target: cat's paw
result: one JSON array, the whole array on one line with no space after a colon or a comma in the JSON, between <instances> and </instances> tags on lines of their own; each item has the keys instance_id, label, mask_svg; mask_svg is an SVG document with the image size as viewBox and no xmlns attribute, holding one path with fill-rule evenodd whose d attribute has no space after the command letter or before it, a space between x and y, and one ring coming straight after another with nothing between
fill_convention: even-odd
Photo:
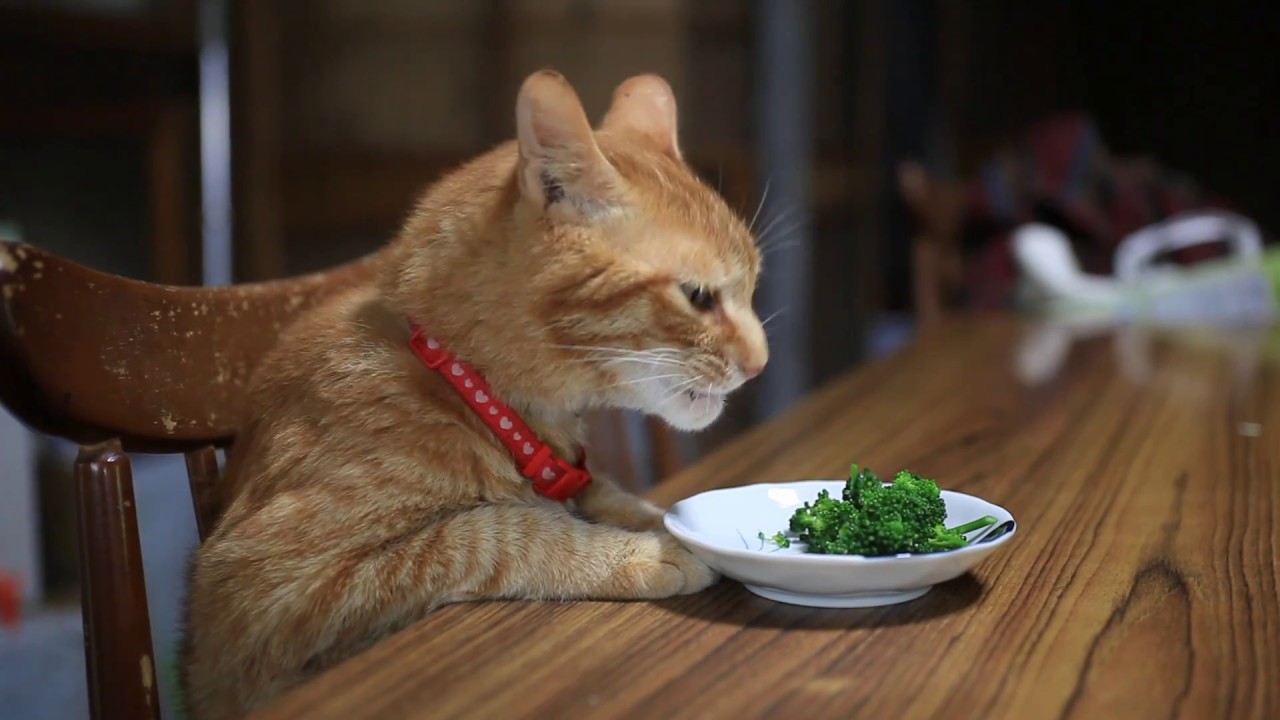
<instances>
[{"instance_id":1,"label":"cat's paw","mask_svg":"<svg viewBox=\"0 0 1280 720\"><path fill-rule=\"evenodd\" d=\"M649 533L645 540L650 541L652 550L643 557L638 559L633 568L636 586L640 596L648 598L659 598L696 593L714 584L719 578L719 574L700 560L668 534L664 532Z\"/></svg>"}]
</instances>

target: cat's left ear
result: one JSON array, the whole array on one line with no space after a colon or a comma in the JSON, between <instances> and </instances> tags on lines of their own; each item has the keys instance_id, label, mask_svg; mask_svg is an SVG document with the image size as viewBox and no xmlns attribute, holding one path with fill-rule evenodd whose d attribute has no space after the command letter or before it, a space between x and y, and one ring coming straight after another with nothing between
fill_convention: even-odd
<instances>
[{"instance_id":1,"label":"cat's left ear","mask_svg":"<svg viewBox=\"0 0 1280 720\"><path fill-rule=\"evenodd\" d=\"M555 71L543 70L528 77L520 89L516 107L517 137L520 157L518 169L521 195L540 206L547 215L572 220L594 217L606 212L615 205L622 183L618 174L597 146L592 128L576 93L564 77Z\"/></svg>"},{"instance_id":2,"label":"cat's left ear","mask_svg":"<svg viewBox=\"0 0 1280 720\"><path fill-rule=\"evenodd\" d=\"M610 108L601 125L601 130L621 130L637 133L659 150L676 159L682 159L678 138L678 116L676 99L670 86L660 75L646 74L629 78L619 85L614 91Z\"/></svg>"}]
</instances>

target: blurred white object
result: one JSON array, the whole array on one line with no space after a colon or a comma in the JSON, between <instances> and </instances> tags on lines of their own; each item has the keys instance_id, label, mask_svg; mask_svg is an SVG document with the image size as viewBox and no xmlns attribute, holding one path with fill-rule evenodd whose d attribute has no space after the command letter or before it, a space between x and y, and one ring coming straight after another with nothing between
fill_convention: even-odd
<instances>
[{"instance_id":1,"label":"blurred white object","mask_svg":"<svg viewBox=\"0 0 1280 720\"><path fill-rule=\"evenodd\" d=\"M1013 253L1021 272L1027 304L1048 314L1106 318L1115 321L1144 321L1158 324L1271 322L1277 314L1276 292L1267 263L1278 259L1265 255L1257 226L1247 218L1224 212L1196 212L1179 215L1131 234L1118 245L1115 255L1115 277L1082 273L1066 234L1051 226L1034 222L1020 227L1013 234ZM1185 267L1158 264L1156 260L1166 252L1225 240L1229 256Z\"/></svg>"},{"instance_id":2,"label":"blurred white object","mask_svg":"<svg viewBox=\"0 0 1280 720\"><path fill-rule=\"evenodd\" d=\"M1110 278L1085 274L1081 269L1065 234L1052 226L1034 223L1017 228L1014 235L1014 254L1026 278L1031 281L1032 287L1046 298L1064 300L1076 304L1106 308L1114 307L1122 302L1122 291L1118 284Z\"/></svg>"},{"instance_id":3,"label":"blurred white object","mask_svg":"<svg viewBox=\"0 0 1280 720\"><path fill-rule=\"evenodd\" d=\"M1152 261L1161 254L1220 240L1225 240L1232 250L1231 255L1236 260L1255 262L1262 257L1262 242L1259 230L1253 222L1239 215L1216 212L1196 212L1175 216L1164 222L1146 227L1126 237L1117 247L1114 262L1116 279L1125 284L1162 269Z\"/></svg>"}]
</instances>

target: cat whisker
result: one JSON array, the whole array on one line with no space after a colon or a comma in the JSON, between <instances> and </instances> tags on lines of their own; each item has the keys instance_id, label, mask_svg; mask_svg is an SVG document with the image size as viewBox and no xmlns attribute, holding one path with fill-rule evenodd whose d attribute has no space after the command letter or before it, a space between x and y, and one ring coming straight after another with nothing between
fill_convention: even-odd
<instances>
[{"instance_id":1,"label":"cat whisker","mask_svg":"<svg viewBox=\"0 0 1280 720\"><path fill-rule=\"evenodd\" d=\"M576 350L582 350L594 352L600 352L605 351L626 354L635 354L639 355L656 354L683 354L683 351L678 348L661 347L639 350L629 348L610 346L582 345L563 344L559 344L552 346L559 349Z\"/></svg>"},{"instance_id":2,"label":"cat whisker","mask_svg":"<svg viewBox=\"0 0 1280 720\"><path fill-rule=\"evenodd\" d=\"M596 352L585 353L579 357L568 358L568 360L598 359L607 358L628 358L653 359L671 361L681 361L684 359L675 355L652 354L640 353L624 353L612 351L594 351Z\"/></svg>"},{"instance_id":3,"label":"cat whisker","mask_svg":"<svg viewBox=\"0 0 1280 720\"><path fill-rule=\"evenodd\" d=\"M660 375L665 376L684 377L690 374L688 368L678 365L656 363L634 362L627 361L634 367L638 366L642 373L647 372L654 376ZM588 366L604 374L610 375L615 380L626 375L619 375L619 366L624 361L606 361L595 366Z\"/></svg>"},{"instance_id":4,"label":"cat whisker","mask_svg":"<svg viewBox=\"0 0 1280 720\"><path fill-rule=\"evenodd\" d=\"M612 383L597 389L602 390L618 387L638 384L646 382L653 382L671 378L685 377L683 374L672 373L667 374L648 376Z\"/></svg>"},{"instance_id":5,"label":"cat whisker","mask_svg":"<svg viewBox=\"0 0 1280 720\"><path fill-rule=\"evenodd\" d=\"M755 234L757 246L767 246L779 229L787 226L783 223L793 223L798 222L795 216L796 207L792 207L783 210L767 220L763 225L760 231Z\"/></svg>"},{"instance_id":6,"label":"cat whisker","mask_svg":"<svg viewBox=\"0 0 1280 720\"><path fill-rule=\"evenodd\" d=\"M687 364L674 362L662 362L649 359L623 358L612 358L610 359L579 359L570 361L578 364L591 366L602 371L606 371L610 368L626 363L652 369L657 372L672 371L684 371L679 373L680 376L687 375Z\"/></svg>"},{"instance_id":7,"label":"cat whisker","mask_svg":"<svg viewBox=\"0 0 1280 720\"><path fill-rule=\"evenodd\" d=\"M584 345L579 346L571 345L562 345L557 347L567 350L578 350L584 352L611 352L618 355L676 355L678 351L673 348L669 350L666 348L658 348L658 350L632 350L626 347L604 347Z\"/></svg>"},{"instance_id":8,"label":"cat whisker","mask_svg":"<svg viewBox=\"0 0 1280 720\"><path fill-rule=\"evenodd\" d=\"M758 247L761 257L767 257L776 251L797 245L799 241L796 237L789 235L781 235ZM799 228L797 227L788 229L788 233Z\"/></svg>"},{"instance_id":9,"label":"cat whisker","mask_svg":"<svg viewBox=\"0 0 1280 720\"><path fill-rule=\"evenodd\" d=\"M803 223L798 221L785 226L777 228L776 231L771 230L771 234L765 237L758 245L758 249L762 252L767 252L777 247L778 244L784 242L795 242L794 233L802 227Z\"/></svg>"},{"instance_id":10,"label":"cat whisker","mask_svg":"<svg viewBox=\"0 0 1280 720\"><path fill-rule=\"evenodd\" d=\"M763 255L768 255L777 251L799 246L799 241L786 241L788 242L779 243L771 246L764 251Z\"/></svg>"},{"instance_id":11,"label":"cat whisker","mask_svg":"<svg viewBox=\"0 0 1280 720\"><path fill-rule=\"evenodd\" d=\"M776 318L788 309L784 307L777 310L764 319L761 323L762 328L767 327L768 323Z\"/></svg>"},{"instance_id":12,"label":"cat whisker","mask_svg":"<svg viewBox=\"0 0 1280 720\"><path fill-rule=\"evenodd\" d=\"M688 362L679 358L657 356L653 357L599 354L591 357L571 358L568 362L582 362L608 364L620 362L634 362L647 364L686 367Z\"/></svg>"},{"instance_id":13,"label":"cat whisker","mask_svg":"<svg viewBox=\"0 0 1280 720\"><path fill-rule=\"evenodd\" d=\"M796 241L789 241L784 243L780 243L771 246L762 252L761 255L762 260L768 257L776 252L798 246L800 242Z\"/></svg>"},{"instance_id":14,"label":"cat whisker","mask_svg":"<svg viewBox=\"0 0 1280 720\"><path fill-rule=\"evenodd\" d=\"M693 376L679 383L673 384L669 392L661 398L658 404L664 404L678 396L682 393L687 391L687 387L703 379L699 376Z\"/></svg>"},{"instance_id":15,"label":"cat whisker","mask_svg":"<svg viewBox=\"0 0 1280 720\"><path fill-rule=\"evenodd\" d=\"M778 249L783 243L796 244L795 240L791 238L792 233L801 228L804 223L800 220L784 226L779 226L771 224L761 236L757 244L758 249L763 255Z\"/></svg>"},{"instance_id":16,"label":"cat whisker","mask_svg":"<svg viewBox=\"0 0 1280 720\"><path fill-rule=\"evenodd\" d=\"M748 233L752 233L756 222L762 210L767 199L771 181L771 178L767 178L765 182L760 200L756 210L748 226Z\"/></svg>"},{"instance_id":17,"label":"cat whisker","mask_svg":"<svg viewBox=\"0 0 1280 720\"><path fill-rule=\"evenodd\" d=\"M777 227L779 223L791 217L795 213L796 209L794 206L783 209L767 220L761 230L756 235L758 244L764 242L773 228Z\"/></svg>"},{"instance_id":18,"label":"cat whisker","mask_svg":"<svg viewBox=\"0 0 1280 720\"><path fill-rule=\"evenodd\" d=\"M653 352L649 351L635 351L618 348L583 348L587 351L584 357L569 358L569 362L579 362L598 363L602 365L624 362L634 362L642 364L676 367L688 367L688 360L672 351Z\"/></svg>"}]
</instances>

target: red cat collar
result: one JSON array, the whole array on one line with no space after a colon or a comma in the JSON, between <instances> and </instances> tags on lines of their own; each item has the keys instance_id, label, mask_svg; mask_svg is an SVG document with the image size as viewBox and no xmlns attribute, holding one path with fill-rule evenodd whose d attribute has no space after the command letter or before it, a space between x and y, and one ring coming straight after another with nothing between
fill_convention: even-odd
<instances>
[{"instance_id":1,"label":"red cat collar","mask_svg":"<svg viewBox=\"0 0 1280 720\"><path fill-rule=\"evenodd\" d=\"M553 453L551 447L541 441L513 409L499 401L479 373L451 353L437 340L426 335L420 326L410 322L412 332L409 347L426 366L437 371L459 394L511 453L521 474L530 479L536 493L558 501L567 500L577 495L592 479L585 467L585 451L578 465L571 464Z\"/></svg>"}]
</instances>

